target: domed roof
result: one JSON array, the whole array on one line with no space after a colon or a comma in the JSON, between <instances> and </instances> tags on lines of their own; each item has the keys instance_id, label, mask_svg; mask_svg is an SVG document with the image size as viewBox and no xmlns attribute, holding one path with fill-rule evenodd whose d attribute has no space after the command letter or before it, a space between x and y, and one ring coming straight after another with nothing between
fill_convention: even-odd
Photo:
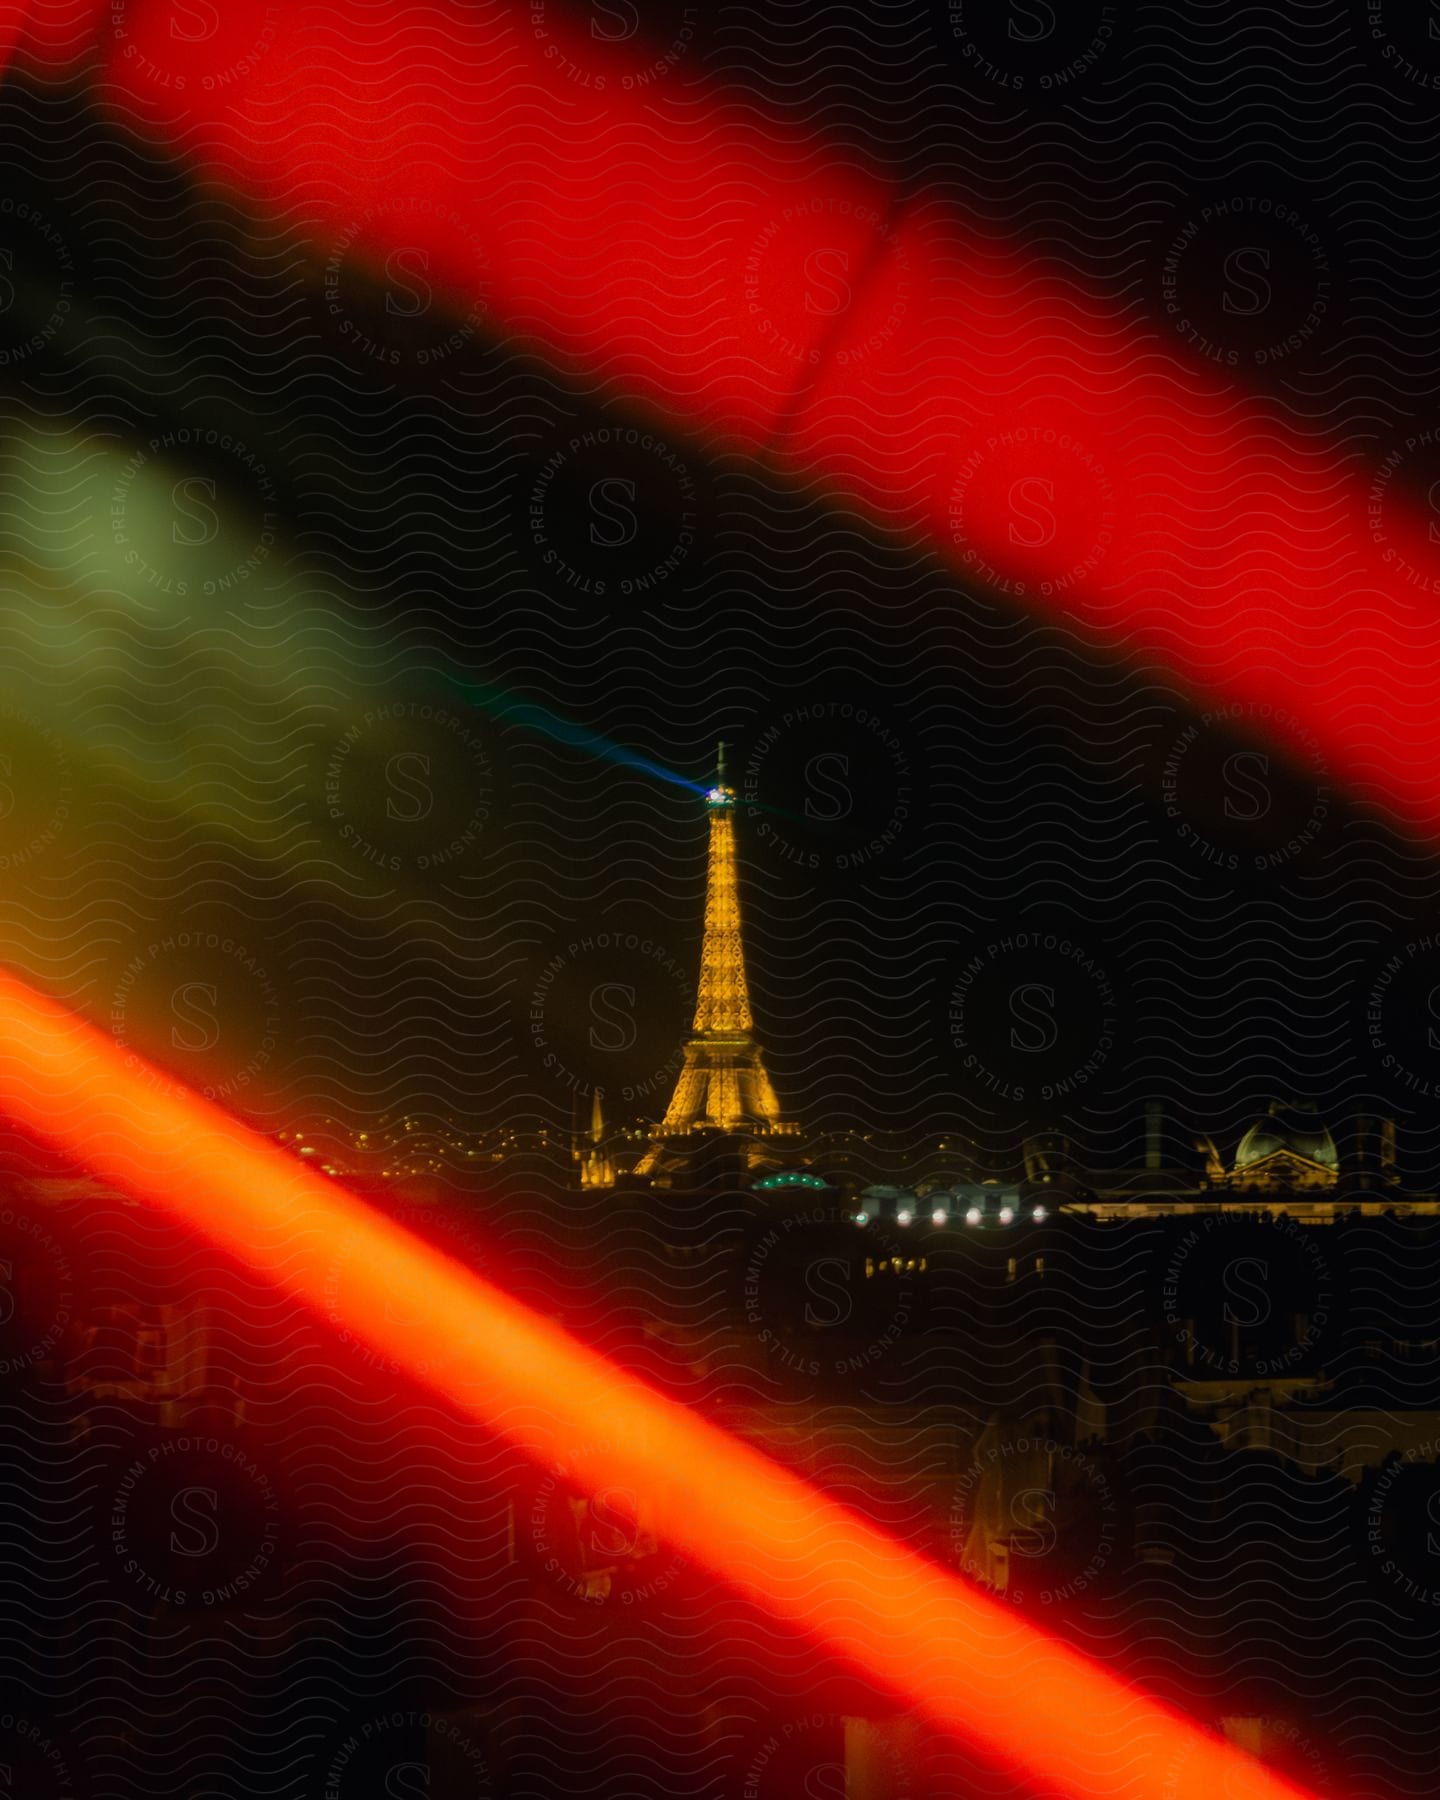
<instances>
[{"instance_id":1,"label":"domed roof","mask_svg":"<svg viewBox=\"0 0 1440 1800\"><path fill-rule=\"evenodd\" d=\"M1279 1151L1287 1151L1326 1168L1337 1168L1338 1159L1335 1143L1327 1126L1318 1114L1276 1102L1271 1105L1267 1114L1253 1124L1242 1137L1236 1153L1235 1169L1242 1169L1257 1163Z\"/></svg>"}]
</instances>

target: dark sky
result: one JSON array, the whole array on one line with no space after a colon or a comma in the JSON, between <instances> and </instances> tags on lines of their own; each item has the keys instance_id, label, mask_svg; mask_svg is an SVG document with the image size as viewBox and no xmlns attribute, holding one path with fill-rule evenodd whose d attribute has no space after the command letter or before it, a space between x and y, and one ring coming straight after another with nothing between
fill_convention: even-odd
<instances>
[{"instance_id":1,"label":"dark sky","mask_svg":"<svg viewBox=\"0 0 1440 1800\"><path fill-rule=\"evenodd\" d=\"M1440 992L1435 855L1356 807L1317 761L1282 762L1260 720L1213 717L1144 668L958 580L928 551L884 536L768 473L651 425L616 395L571 384L473 317L421 307L415 269L379 286L111 134L78 99L14 90L0 109L10 208L5 366L8 609L1 660L17 862L0 904L18 962L137 1047L268 1122L411 1107L476 1124L566 1122L598 1083L613 1114L659 1114L694 990L706 828L694 785L708 780L717 737L733 745L757 1023L785 1104L809 1124L971 1134L1003 1159L1026 1129L1061 1125L1112 1153L1134 1134L1147 1098L1227 1144L1272 1095L1402 1115L1418 1176L1436 1180L1430 996ZM1181 354L1217 363L1300 427L1336 437L1361 468L1430 419L1437 382L1435 157L1440 45L1423 6L1192 9L935 3L875 11L641 9L644 29L699 73L803 119L850 158L1009 232Z\"/></svg>"}]
</instances>

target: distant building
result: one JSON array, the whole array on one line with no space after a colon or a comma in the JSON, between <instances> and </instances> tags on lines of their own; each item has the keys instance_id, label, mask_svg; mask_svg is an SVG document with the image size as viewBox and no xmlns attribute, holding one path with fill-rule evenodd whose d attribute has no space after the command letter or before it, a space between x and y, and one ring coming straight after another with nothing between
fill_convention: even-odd
<instances>
[{"instance_id":1,"label":"distant building","mask_svg":"<svg viewBox=\"0 0 1440 1800\"><path fill-rule=\"evenodd\" d=\"M719 746L716 783L705 796L710 825L703 942L695 1014L677 1083L666 1112L636 1173L664 1182L672 1178L685 1161L686 1139L740 1139L744 1161L753 1168L774 1160L765 1140L796 1135L797 1127L782 1119L780 1104L756 1040L744 958L735 823L736 793L725 781L724 743Z\"/></svg>"},{"instance_id":2,"label":"distant building","mask_svg":"<svg viewBox=\"0 0 1440 1800\"><path fill-rule=\"evenodd\" d=\"M617 1176L615 1164L607 1149L601 1091L597 1088L593 1095L588 1139L577 1146L576 1156L580 1169L580 1186L585 1189L607 1189L615 1187Z\"/></svg>"},{"instance_id":3,"label":"distant building","mask_svg":"<svg viewBox=\"0 0 1440 1800\"><path fill-rule=\"evenodd\" d=\"M1228 1162L1211 1135L1200 1133L1194 1139L1195 1158L1159 1153L1158 1132L1141 1169L1084 1171L1082 1191L1066 1194L1062 1205L1103 1217L1152 1217L1219 1210L1252 1211L1322 1224L1353 1214L1391 1213L1415 1217L1440 1214L1440 1194L1409 1189L1401 1180L1393 1119L1356 1118L1340 1147L1327 1122L1308 1106L1276 1100L1243 1131Z\"/></svg>"}]
</instances>

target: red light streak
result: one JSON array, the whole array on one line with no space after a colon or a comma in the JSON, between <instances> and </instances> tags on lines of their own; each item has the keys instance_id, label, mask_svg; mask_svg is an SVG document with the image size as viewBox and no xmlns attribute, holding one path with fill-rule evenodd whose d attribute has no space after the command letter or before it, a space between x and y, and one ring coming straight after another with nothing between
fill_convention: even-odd
<instances>
[{"instance_id":1,"label":"red light streak","mask_svg":"<svg viewBox=\"0 0 1440 1800\"><path fill-rule=\"evenodd\" d=\"M0 1108L119 1188L180 1218L322 1317L337 1306L332 1276L338 1251L346 1255L345 1323L354 1336L539 1461L568 1468L582 1484L627 1487L643 1495L667 1538L757 1603L887 1685L944 1729L985 1744L1019 1770L1080 1796L1119 1795L1133 1800L1305 1800L1299 1790L914 1553L815 1488L610 1364L495 1285L431 1247L115 1045L97 1030L0 972ZM424 1317L398 1319L387 1301L398 1289L425 1294ZM596 1420L604 1420L604 1446L594 1445Z\"/></svg>"},{"instance_id":2,"label":"red light streak","mask_svg":"<svg viewBox=\"0 0 1440 1800\"><path fill-rule=\"evenodd\" d=\"M33 11L25 46L33 62L68 65L99 31L104 101L252 199L306 223L323 244L354 223L372 254L419 241L457 292L483 292L497 325L695 429L754 451L938 545L979 580L1064 616L1223 702L1271 709L1268 729L1302 753L1313 743L1358 790L1432 829L1440 819L1440 741L1431 724L1440 643L1426 527L1394 497L1374 515L1365 479L1208 371L1185 366L1091 298L924 205L896 220L884 185L826 167L822 151L713 98L626 91L620 62L604 93L569 84L520 16L464 18L436 6L309 9L229 4L219 33L194 45L166 33L171 13L151 0L57 0ZM622 1374L507 1295L302 1168L215 1109L124 1058L108 1039L1 975L0 1102L19 1120L126 1190L183 1218L305 1304L323 1311L336 1240L350 1248L349 1324L357 1337L418 1375L441 1366L447 1398L540 1459L570 1464L602 1415L610 1445L578 1473L592 1484L632 1484L658 1507L671 1540L757 1601L888 1683L933 1720L1072 1792L1162 1800L1297 1800L1299 1791L912 1553L770 1462ZM822 244L865 271L856 302L833 331L804 304L804 258ZM993 496L1018 484L1052 509L1031 540L1001 527ZM389 1324L384 1299L395 1282L422 1285L431 1306L422 1326ZM0 51L23 13L0 12Z\"/></svg>"},{"instance_id":3,"label":"red light streak","mask_svg":"<svg viewBox=\"0 0 1440 1800\"><path fill-rule=\"evenodd\" d=\"M198 42L176 37L156 0L51 0L29 32L30 60L72 65L88 20L101 102L325 245L348 233L379 261L394 246L423 248L435 280L486 302L496 329L712 440L752 451L937 549L971 577L1157 668L1206 706L1232 707L1241 734L1271 738L1413 826L1440 832L1440 742L1432 699L1440 680L1439 572L1428 522L1401 491L1418 453L1399 439L1389 474L1302 432L1209 365L1184 362L1163 335L1002 242L965 228L939 200L899 206L885 183L829 161L825 147L695 83L638 84L646 56L609 53L563 28L554 5L483 13L436 4L316 9L227 4L221 29ZM815 310L805 267L818 248L829 284L843 271L854 298L835 318Z\"/></svg>"}]
</instances>

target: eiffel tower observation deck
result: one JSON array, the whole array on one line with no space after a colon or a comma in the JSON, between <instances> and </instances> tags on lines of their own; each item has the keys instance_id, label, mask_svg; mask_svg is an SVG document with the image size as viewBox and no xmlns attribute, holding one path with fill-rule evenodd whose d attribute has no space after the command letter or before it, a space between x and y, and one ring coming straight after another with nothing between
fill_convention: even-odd
<instances>
[{"instance_id":1,"label":"eiffel tower observation deck","mask_svg":"<svg viewBox=\"0 0 1440 1800\"><path fill-rule=\"evenodd\" d=\"M655 1174L663 1167L665 1146L699 1134L724 1134L749 1138L795 1135L797 1127L781 1119L780 1105L755 1036L744 956L736 845L736 795L725 776L724 743L719 744L716 783L705 796L710 828L703 941L695 1013L682 1065L669 1106L636 1173Z\"/></svg>"}]
</instances>

